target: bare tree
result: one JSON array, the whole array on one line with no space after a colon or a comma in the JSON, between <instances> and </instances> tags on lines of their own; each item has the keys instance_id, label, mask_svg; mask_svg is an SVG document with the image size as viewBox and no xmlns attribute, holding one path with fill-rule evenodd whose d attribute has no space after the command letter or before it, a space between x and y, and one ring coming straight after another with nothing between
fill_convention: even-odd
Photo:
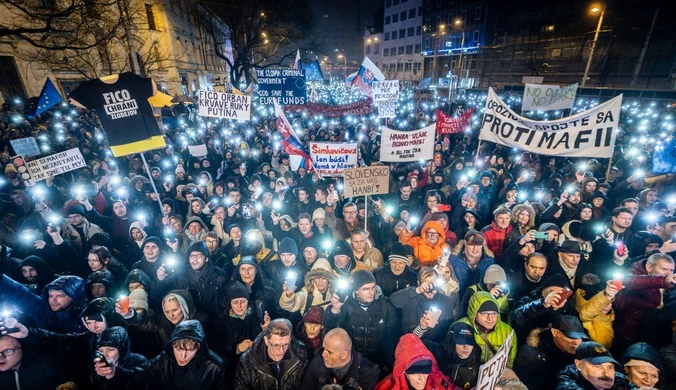
<instances>
[{"instance_id":1,"label":"bare tree","mask_svg":"<svg viewBox=\"0 0 676 390\"><path fill-rule=\"evenodd\" d=\"M0 16L0 37L7 37L24 41L37 48L45 50L86 50L91 49L113 37L123 22L123 17L119 11L119 2L124 0L0 0L0 8L3 12Z\"/></svg>"},{"instance_id":2,"label":"bare tree","mask_svg":"<svg viewBox=\"0 0 676 390\"><path fill-rule=\"evenodd\" d=\"M312 49L314 45L307 42L312 21L309 12L309 7L300 0L225 0L218 3L207 1L203 2L207 9L198 9L200 26L211 37L215 47L215 54L227 63L233 84L243 81L247 85L253 81L253 70L283 65L294 58L297 49L303 51ZM228 26L229 32L218 31L219 21L223 22ZM225 48L228 43L232 45L233 58L228 57Z\"/></svg>"},{"instance_id":3,"label":"bare tree","mask_svg":"<svg viewBox=\"0 0 676 390\"><path fill-rule=\"evenodd\" d=\"M522 66L524 67L534 75L540 75L545 67L542 61L538 58L536 50L532 49L528 49L526 54L526 58L522 60Z\"/></svg>"}]
</instances>

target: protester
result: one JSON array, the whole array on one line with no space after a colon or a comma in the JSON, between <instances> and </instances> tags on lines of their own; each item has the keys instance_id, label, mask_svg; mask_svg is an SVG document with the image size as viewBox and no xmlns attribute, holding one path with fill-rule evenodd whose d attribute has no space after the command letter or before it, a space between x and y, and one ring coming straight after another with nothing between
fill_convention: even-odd
<instances>
[{"instance_id":1,"label":"protester","mask_svg":"<svg viewBox=\"0 0 676 390\"><path fill-rule=\"evenodd\" d=\"M615 360L607 349L600 344L589 341L581 344L575 352L575 362L562 370L558 376L556 390L592 388L610 390L631 389L636 387L631 384L625 375L619 371L620 367L619 363Z\"/></svg>"}]
</instances>

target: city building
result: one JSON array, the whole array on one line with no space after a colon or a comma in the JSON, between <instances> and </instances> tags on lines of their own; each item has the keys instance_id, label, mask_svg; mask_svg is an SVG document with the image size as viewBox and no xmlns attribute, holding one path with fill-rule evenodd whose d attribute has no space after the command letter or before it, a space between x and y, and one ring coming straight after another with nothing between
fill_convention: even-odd
<instances>
[{"instance_id":1,"label":"city building","mask_svg":"<svg viewBox=\"0 0 676 390\"><path fill-rule=\"evenodd\" d=\"M382 70L383 66L383 53L382 49L383 45L383 33L382 28L378 29L375 27L367 27L364 31L364 54L363 52L364 57L368 56L371 61L380 69Z\"/></svg>"},{"instance_id":2,"label":"city building","mask_svg":"<svg viewBox=\"0 0 676 390\"><path fill-rule=\"evenodd\" d=\"M422 29L423 9L423 0L385 0L385 6L383 30L383 65L381 69L387 79L395 79L403 81L418 81L423 77L422 68L423 58L421 54L423 33Z\"/></svg>"}]
</instances>

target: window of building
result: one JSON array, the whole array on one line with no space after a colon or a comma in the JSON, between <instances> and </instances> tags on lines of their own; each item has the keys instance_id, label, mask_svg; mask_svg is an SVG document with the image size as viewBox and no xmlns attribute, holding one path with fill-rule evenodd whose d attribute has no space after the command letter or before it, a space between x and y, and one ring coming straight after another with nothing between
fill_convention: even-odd
<instances>
[{"instance_id":1,"label":"window of building","mask_svg":"<svg viewBox=\"0 0 676 390\"><path fill-rule=\"evenodd\" d=\"M399 14L393 14L392 17L392 23L397 23L399 20Z\"/></svg>"},{"instance_id":2,"label":"window of building","mask_svg":"<svg viewBox=\"0 0 676 390\"><path fill-rule=\"evenodd\" d=\"M405 48L406 47L402 46L398 48L398 55L403 55L405 50Z\"/></svg>"},{"instance_id":3,"label":"window of building","mask_svg":"<svg viewBox=\"0 0 676 390\"><path fill-rule=\"evenodd\" d=\"M392 6L392 0L386 0L386 8L388 8Z\"/></svg>"},{"instance_id":4,"label":"window of building","mask_svg":"<svg viewBox=\"0 0 676 390\"><path fill-rule=\"evenodd\" d=\"M389 48L384 48L383 51L383 56L385 57L389 56Z\"/></svg>"},{"instance_id":5,"label":"window of building","mask_svg":"<svg viewBox=\"0 0 676 390\"><path fill-rule=\"evenodd\" d=\"M397 39L397 30L391 32L391 38L394 39L392 40Z\"/></svg>"},{"instance_id":6,"label":"window of building","mask_svg":"<svg viewBox=\"0 0 676 390\"><path fill-rule=\"evenodd\" d=\"M478 43L479 41L480 34L479 30L475 30L474 33L473 39L475 43Z\"/></svg>"},{"instance_id":7,"label":"window of building","mask_svg":"<svg viewBox=\"0 0 676 390\"><path fill-rule=\"evenodd\" d=\"M391 33L387 32L385 33L384 34L384 40L387 41L390 39L390 34Z\"/></svg>"},{"instance_id":8,"label":"window of building","mask_svg":"<svg viewBox=\"0 0 676 390\"><path fill-rule=\"evenodd\" d=\"M374 44L374 48L373 52L374 54L378 54L380 50L380 44L376 43L378 44Z\"/></svg>"},{"instance_id":9,"label":"window of building","mask_svg":"<svg viewBox=\"0 0 676 390\"><path fill-rule=\"evenodd\" d=\"M415 53L417 54L421 53L421 44L416 44L414 50Z\"/></svg>"},{"instance_id":10,"label":"window of building","mask_svg":"<svg viewBox=\"0 0 676 390\"><path fill-rule=\"evenodd\" d=\"M431 4L432 0L426 0L425 6L426 4L426 9L429 10L431 9Z\"/></svg>"},{"instance_id":11,"label":"window of building","mask_svg":"<svg viewBox=\"0 0 676 390\"><path fill-rule=\"evenodd\" d=\"M400 0L393 0L393 5L398 5L400 2Z\"/></svg>"},{"instance_id":12,"label":"window of building","mask_svg":"<svg viewBox=\"0 0 676 390\"><path fill-rule=\"evenodd\" d=\"M421 26L417 26L416 29L416 34L417 36L421 35L421 30L422 30Z\"/></svg>"},{"instance_id":13,"label":"window of building","mask_svg":"<svg viewBox=\"0 0 676 390\"><path fill-rule=\"evenodd\" d=\"M453 18L454 14L453 13L449 13L448 15L448 19L447 23L450 25L454 24L454 20Z\"/></svg>"},{"instance_id":14,"label":"window of building","mask_svg":"<svg viewBox=\"0 0 676 390\"><path fill-rule=\"evenodd\" d=\"M418 6L417 16L420 17L422 16L422 6L420 6L419 8Z\"/></svg>"},{"instance_id":15,"label":"window of building","mask_svg":"<svg viewBox=\"0 0 676 390\"><path fill-rule=\"evenodd\" d=\"M409 10L408 17L410 19L415 18L416 14L416 10L417 9L413 8Z\"/></svg>"},{"instance_id":16,"label":"window of building","mask_svg":"<svg viewBox=\"0 0 676 390\"><path fill-rule=\"evenodd\" d=\"M545 32L553 32L555 29L555 25L545 25L547 26L543 26L542 31Z\"/></svg>"},{"instance_id":17,"label":"window of building","mask_svg":"<svg viewBox=\"0 0 676 390\"><path fill-rule=\"evenodd\" d=\"M430 49L430 42L429 38L425 40L425 49L426 51Z\"/></svg>"},{"instance_id":18,"label":"window of building","mask_svg":"<svg viewBox=\"0 0 676 390\"><path fill-rule=\"evenodd\" d=\"M407 46L406 47L406 54L413 54L413 45L409 45Z\"/></svg>"},{"instance_id":19,"label":"window of building","mask_svg":"<svg viewBox=\"0 0 676 390\"><path fill-rule=\"evenodd\" d=\"M412 63L409 62L405 64L405 71L407 72L411 72L412 68Z\"/></svg>"},{"instance_id":20,"label":"window of building","mask_svg":"<svg viewBox=\"0 0 676 390\"><path fill-rule=\"evenodd\" d=\"M403 63L398 63L397 66L397 71L403 71Z\"/></svg>"},{"instance_id":21,"label":"window of building","mask_svg":"<svg viewBox=\"0 0 676 390\"><path fill-rule=\"evenodd\" d=\"M561 54L561 49L553 49L551 55L553 57L559 57Z\"/></svg>"},{"instance_id":22,"label":"window of building","mask_svg":"<svg viewBox=\"0 0 676 390\"><path fill-rule=\"evenodd\" d=\"M405 21L407 18L407 13L408 12L404 11L400 13L400 19L401 21Z\"/></svg>"},{"instance_id":23,"label":"window of building","mask_svg":"<svg viewBox=\"0 0 676 390\"><path fill-rule=\"evenodd\" d=\"M407 29L407 36L409 37L414 36L415 32L415 28L413 27L411 27Z\"/></svg>"},{"instance_id":24,"label":"window of building","mask_svg":"<svg viewBox=\"0 0 676 390\"><path fill-rule=\"evenodd\" d=\"M151 4L145 4L145 8L146 16L148 21L149 29L152 30L157 30L156 28L153 10Z\"/></svg>"},{"instance_id":25,"label":"window of building","mask_svg":"<svg viewBox=\"0 0 676 390\"><path fill-rule=\"evenodd\" d=\"M476 7L475 12L475 21L479 21L481 20L481 16L482 8L480 7Z\"/></svg>"},{"instance_id":26,"label":"window of building","mask_svg":"<svg viewBox=\"0 0 676 390\"><path fill-rule=\"evenodd\" d=\"M5 101L11 101L10 99L17 97L23 99L27 98L25 92L16 62L14 57L8 56L0 56L0 93Z\"/></svg>"},{"instance_id":27,"label":"window of building","mask_svg":"<svg viewBox=\"0 0 676 390\"><path fill-rule=\"evenodd\" d=\"M461 19L464 24L466 21L467 12L464 9L461 13Z\"/></svg>"},{"instance_id":28,"label":"window of building","mask_svg":"<svg viewBox=\"0 0 676 390\"><path fill-rule=\"evenodd\" d=\"M417 62L413 64L413 72L416 73L420 72L421 67L421 63Z\"/></svg>"},{"instance_id":29,"label":"window of building","mask_svg":"<svg viewBox=\"0 0 676 390\"><path fill-rule=\"evenodd\" d=\"M386 16L385 19L385 23L386 25L391 23L391 18L390 16Z\"/></svg>"},{"instance_id":30,"label":"window of building","mask_svg":"<svg viewBox=\"0 0 676 390\"><path fill-rule=\"evenodd\" d=\"M400 38L404 38L406 35L406 30L404 29L400 29L399 32L399 36Z\"/></svg>"},{"instance_id":31,"label":"window of building","mask_svg":"<svg viewBox=\"0 0 676 390\"><path fill-rule=\"evenodd\" d=\"M366 45L366 53L367 55L371 54L371 47L370 45Z\"/></svg>"}]
</instances>

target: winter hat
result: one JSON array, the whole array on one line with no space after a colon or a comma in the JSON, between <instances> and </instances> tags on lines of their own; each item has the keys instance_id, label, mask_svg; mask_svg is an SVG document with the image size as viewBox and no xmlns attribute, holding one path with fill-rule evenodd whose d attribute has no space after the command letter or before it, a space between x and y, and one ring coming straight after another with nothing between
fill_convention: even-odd
<instances>
[{"instance_id":1,"label":"winter hat","mask_svg":"<svg viewBox=\"0 0 676 390\"><path fill-rule=\"evenodd\" d=\"M318 209L315 209L312 215L312 217L313 221L318 218L325 219L326 214L324 209L320 208L316 208Z\"/></svg>"},{"instance_id":2,"label":"winter hat","mask_svg":"<svg viewBox=\"0 0 676 390\"><path fill-rule=\"evenodd\" d=\"M86 216L85 207L80 204L75 204L70 206L69 206L66 211L66 216L74 214L82 216Z\"/></svg>"},{"instance_id":3,"label":"winter hat","mask_svg":"<svg viewBox=\"0 0 676 390\"><path fill-rule=\"evenodd\" d=\"M180 166L177 166L175 170L175 174L181 173L181 172L185 174L186 172L182 165L178 165Z\"/></svg>"},{"instance_id":4,"label":"winter hat","mask_svg":"<svg viewBox=\"0 0 676 390\"><path fill-rule=\"evenodd\" d=\"M129 305L131 308L148 310L149 308L148 299L148 295L145 290L141 289L137 289L132 291L129 295Z\"/></svg>"},{"instance_id":5,"label":"winter hat","mask_svg":"<svg viewBox=\"0 0 676 390\"><path fill-rule=\"evenodd\" d=\"M458 322L452 325L450 330L453 335L453 343L463 345L477 345L474 337L474 329L469 324Z\"/></svg>"},{"instance_id":6,"label":"winter hat","mask_svg":"<svg viewBox=\"0 0 676 390\"><path fill-rule=\"evenodd\" d=\"M159 238L155 236L150 236L145 239L142 244L141 246L142 250L146 244L149 243L153 243L157 245L160 250L164 247L164 245L163 241Z\"/></svg>"},{"instance_id":7,"label":"winter hat","mask_svg":"<svg viewBox=\"0 0 676 390\"><path fill-rule=\"evenodd\" d=\"M358 270L352 274L351 278L351 282L353 293L366 284L372 283L376 283L375 278L371 272L367 270Z\"/></svg>"},{"instance_id":8,"label":"winter hat","mask_svg":"<svg viewBox=\"0 0 676 390\"><path fill-rule=\"evenodd\" d=\"M580 283L582 283L580 287L585 293L585 299L589 300L589 299L603 290L605 286L602 286L600 282L600 278L596 275L592 273L588 273L582 276Z\"/></svg>"},{"instance_id":9,"label":"winter hat","mask_svg":"<svg viewBox=\"0 0 676 390\"><path fill-rule=\"evenodd\" d=\"M198 252L206 256L207 260L210 260L211 256L207 246L206 247L206 243L202 241L198 241L191 244L186 252L186 257L190 256L192 252Z\"/></svg>"},{"instance_id":10,"label":"winter hat","mask_svg":"<svg viewBox=\"0 0 676 390\"><path fill-rule=\"evenodd\" d=\"M402 221L400 221L396 223L393 229L394 230L396 230L398 228L405 228L406 226L406 222Z\"/></svg>"},{"instance_id":11,"label":"winter hat","mask_svg":"<svg viewBox=\"0 0 676 390\"><path fill-rule=\"evenodd\" d=\"M316 324L321 325L323 316L324 310L321 306L313 306L306 312L303 318L303 323Z\"/></svg>"},{"instance_id":12,"label":"winter hat","mask_svg":"<svg viewBox=\"0 0 676 390\"><path fill-rule=\"evenodd\" d=\"M477 313L484 312L499 312L499 309L497 303L494 299L488 299L481 304L477 311Z\"/></svg>"},{"instance_id":13,"label":"winter hat","mask_svg":"<svg viewBox=\"0 0 676 390\"><path fill-rule=\"evenodd\" d=\"M565 277L561 274L560 273L556 273L548 278L543 282L542 287L543 290L547 288L555 286L558 287L563 287L561 288L568 286L568 282Z\"/></svg>"},{"instance_id":14,"label":"winter hat","mask_svg":"<svg viewBox=\"0 0 676 390\"><path fill-rule=\"evenodd\" d=\"M551 223L544 223L539 226L538 231L543 232L551 230L558 232L556 233L561 233L561 229L555 224Z\"/></svg>"},{"instance_id":15,"label":"winter hat","mask_svg":"<svg viewBox=\"0 0 676 390\"><path fill-rule=\"evenodd\" d=\"M432 371L432 361L426 359L424 360L420 360L411 365L409 368L405 370L405 373L410 375L415 374L430 374Z\"/></svg>"},{"instance_id":16,"label":"winter hat","mask_svg":"<svg viewBox=\"0 0 676 390\"><path fill-rule=\"evenodd\" d=\"M397 241L391 247L390 253L387 261L402 261L408 263L407 251L403 244Z\"/></svg>"},{"instance_id":17,"label":"winter hat","mask_svg":"<svg viewBox=\"0 0 676 390\"><path fill-rule=\"evenodd\" d=\"M593 199L600 198L606 200L608 199L605 193L602 191L596 190L598 191L594 191L590 196L589 199L590 203Z\"/></svg>"},{"instance_id":18,"label":"winter hat","mask_svg":"<svg viewBox=\"0 0 676 390\"><path fill-rule=\"evenodd\" d=\"M236 281L231 283L229 287L226 290L226 294L227 302L230 303L234 299L243 298L250 299L250 294L246 286L242 282Z\"/></svg>"},{"instance_id":19,"label":"winter hat","mask_svg":"<svg viewBox=\"0 0 676 390\"><path fill-rule=\"evenodd\" d=\"M648 366L660 372L658 373L665 373L666 371L664 360L657 349L650 345L644 342L639 342L629 346L622 356L621 361L623 366L627 367L636 366Z\"/></svg>"},{"instance_id":20,"label":"winter hat","mask_svg":"<svg viewBox=\"0 0 676 390\"><path fill-rule=\"evenodd\" d=\"M444 212L440 212L435 214L435 220L438 221L442 219L444 219L447 221L449 221L449 219L448 215Z\"/></svg>"},{"instance_id":21,"label":"winter hat","mask_svg":"<svg viewBox=\"0 0 676 390\"><path fill-rule=\"evenodd\" d=\"M339 255L344 255L350 257L352 257L352 250L350 244L345 240L339 240L337 241L336 241L333 247L332 256Z\"/></svg>"},{"instance_id":22,"label":"winter hat","mask_svg":"<svg viewBox=\"0 0 676 390\"><path fill-rule=\"evenodd\" d=\"M297 245L295 241L289 237L285 237L280 243L278 253L281 254L286 253L290 253L296 256L298 256L298 249Z\"/></svg>"},{"instance_id":23,"label":"winter hat","mask_svg":"<svg viewBox=\"0 0 676 390\"><path fill-rule=\"evenodd\" d=\"M493 264L486 269L483 281L486 284L496 284L507 281L506 274L503 268L497 264Z\"/></svg>"}]
</instances>

